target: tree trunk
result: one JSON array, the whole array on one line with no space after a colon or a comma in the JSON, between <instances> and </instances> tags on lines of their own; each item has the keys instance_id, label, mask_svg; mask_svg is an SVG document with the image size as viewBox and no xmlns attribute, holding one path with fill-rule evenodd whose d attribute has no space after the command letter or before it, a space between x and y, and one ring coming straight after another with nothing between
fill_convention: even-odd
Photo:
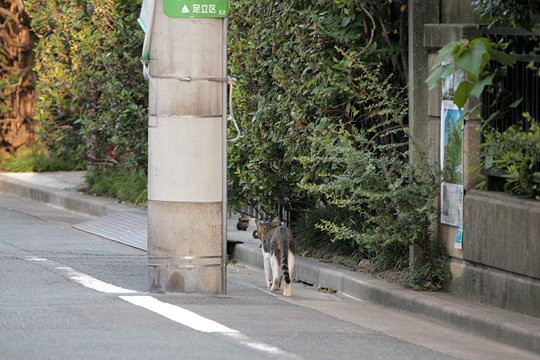
<instances>
[{"instance_id":1,"label":"tree trunk","mask_svg":"<svg viewBox=\"0 0 540 360\"><path fill-rule=\"evenodd\" d=\"M33 124L35 97L35 76L32 68L34 61L33 45L35 41L35 37L30 28L30 19L22 0L0 0L0 152L14 152L23 145L29 145L34 141L33 130Z\"/></svg>"}]
</instances>

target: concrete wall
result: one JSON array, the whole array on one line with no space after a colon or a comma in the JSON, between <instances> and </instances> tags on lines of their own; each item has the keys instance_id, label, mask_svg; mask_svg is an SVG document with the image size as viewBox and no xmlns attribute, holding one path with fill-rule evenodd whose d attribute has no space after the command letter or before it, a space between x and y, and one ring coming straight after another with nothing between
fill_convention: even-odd
<instances>
[{"instance_id":1,"label":"concrete wall","mask_svg":"<svg viewBox=\"0 0 540 360\"><path fill-rule=\"evenodd\" d=\"M478 165L480 158L479 146L481 140L479 131L480 121L478 114L468 112L466 116L464 134L464 226L463 249L454 249L454 239L458 228L440 224L438 228L439 238L446 244L451 260L452 279L451 290L478 301L487 303L506 309L540 317L540 234L540 202L517 198L506 194L473 190L479 180L472 170ZM428 51L427 63L430 68L439 49L448 42L465 38L471 38L477 35L477 26L473 24L426 24L423 31L424 48ZM429 92L427 113L428 155L433 162L438 161L440 150L440 120L442 99L440 87ZM441 19L460 17L459 13L464 9L461 1L441 1ZM469 111L476 105L471 104L464 110ZM423 123L425 118L420 118L418 122ZM451 2L456 8L448 7Z\"/></svg>"},{"instance_id":2,"label":"concrete wall","mask_svg":"<svg viewBox=\"0 0 540 360\"><path fill-rule=\"evenodd\" d=\"M500 307L540 317L540 202L520 198L503 193L482 191L470 191L465 198L463 261L453 261L453 288L483 302L487 302Z\"/></svg>"},{"instance_id":3,"label":"concrete wall","mask_svg":"<svg viewBox=\"0 0 540 360\"><path fill-rule=\"evenodd\" d=\"M441 23L476 23L475 16L471 4L471 0L441 0L440 11Z\"/></svg>"}]
</instances>

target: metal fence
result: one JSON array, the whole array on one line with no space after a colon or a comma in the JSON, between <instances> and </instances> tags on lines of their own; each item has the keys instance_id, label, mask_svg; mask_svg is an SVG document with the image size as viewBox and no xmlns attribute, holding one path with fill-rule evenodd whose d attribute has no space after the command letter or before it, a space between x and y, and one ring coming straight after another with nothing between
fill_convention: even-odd
<instances>
[{"instance_id":1,"label":"metal fence","mask_svg":"<svg viewBox=\"0 0 540 360\"><path fill-rule=\"evenodd\" d=\"M290 223L290 211L287 210L284 205L279 205L274 211L270 212L265 212L259 204L252 202L247 202L238 208L234 208L234 210L243 215L246 215L252 218L264 220L272 220L275 216L279 216L279 217L288 227Z\"/></svg>"},{"instance_id":2,"label":"metal fence","mask_svg":"<svg viewBox=\"0 0 540 360\"><path fill-rule=\"evenodd\" d=\"M534 121L540 121L540 75L538 71L529 68L529 63L540 68L540 32L534 33L519 29L488 29L482 34L494 42L509 42L510 44L507 50L516 61L515 65L507 70L506 76L501 78L502 97L497 91L484 91L482 98L482 119L491 119L493 114L499 113L503 116L496 116L484 126L501 132L513 125L520 124L526 132L530 124L523 120L523 113L528 112ZM535 168L535 172L540 172L540 161ZM490 176L497 177L495 174Z\"/></svg>"},{"instance_id":3,"label":"metal fence","mask_svg":"<svg viewBox=\"0 0 540 360\"><path fill-rule=\"evenodd\" d=\"M536 66L540 66L540 33L533 33L518 29L486 29L484 35L494 42L510 42L508 50L516 61L514 68L508 68L507 76L501 78L502 84L503 96L497 99L497 92L491 92L485 91L482 98L482 118L489 119L495 112L503 112L504 116L494 120L486 125L498 131L503 131L515 124L521 123L523 113L528 112L536 121L540 121L540 77L538 72L528 68L529 63L533 62ZM520 99L521 101L516 107L508 107Z\"/></svg>"}]
</instances>

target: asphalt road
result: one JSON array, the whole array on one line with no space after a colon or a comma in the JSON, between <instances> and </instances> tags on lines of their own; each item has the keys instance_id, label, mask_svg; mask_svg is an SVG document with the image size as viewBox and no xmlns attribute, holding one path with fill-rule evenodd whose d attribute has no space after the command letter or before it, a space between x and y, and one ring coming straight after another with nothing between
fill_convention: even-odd
<instances>
[{"instance_id":1,"label":"asphalt road","mask_svg":"<svg viewBox=\"0 0 540 360\"><path fill-rule=\"evenodd\" d=\"M71 226L88 218L26 200L0 194L0 359L309 359L479 359L540 359L536 355L467 334L402 313L315 289L298 283L293 284L293 297L289 299L265 291L263 272L237 264L229 266L228 294L224 296L165 294L146 294L146 252L75 230Z\"/></svg>"}]
</instances>

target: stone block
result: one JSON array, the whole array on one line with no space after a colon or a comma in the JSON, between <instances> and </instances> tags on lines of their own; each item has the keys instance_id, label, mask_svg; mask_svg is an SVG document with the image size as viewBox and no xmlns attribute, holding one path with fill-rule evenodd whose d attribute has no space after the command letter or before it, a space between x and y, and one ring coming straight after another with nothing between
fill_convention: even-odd
<instances>
[{"instance_id":1,"label":"stone block","mask_svg":"<svg viewBox=\"0 0 540 360\"><path fill-rule=\"evenodd\" d=\"M428 123L428 136L429 140L428 155L430 163L437 164L440 162L440 119L431 117Z\"/></svg>"},{"instance_id":2,"label":"stone block","mask_svg":"<svg viewBox=\"0 0 540 360\"><path fill-rule=\"evenodd\" d=\"M507 281L507 309L513 311L521 312L536 317L540 317L540 281L532 279L519 278L514 276Z\"/></svg>"},{"instance_id":3,"label":"stone block","mask_svg":"<svg viewBox=\"0 0 540 360\"><path fill-rule=\"evenodd\" d=\"M464 233L463 246L465 259L472 262L526 276L540 279L540 263L538 259L540 255L538 251L540 247L539 227L540 219L540 203L530 200L516 197L502 193L482 191L471 191L465 196L464 207Z\"/></svg>"},{"instance_id":4,"label":"stone block","mask_svg":"<svg viewBox=\"0 0 540 360\"><path fill-rule=\"evenodd\" d=\"M540 206L533 206L529 211L530 220L528 229L529 231L528 237L529 241L527 245L527 249L532 268L532 272L536 278L540 280Z\"/></svg>"},{"instance_id":5,"label":"stone block","mask_svg":"<svg viewBox=\"0 0 540 360\"><path fill-rule=\"evenodd\" d=\"M460 22L467 23L476 23L474 12L470 0L441 0L441 23L456 23Z\"/></svg>"},{"instance_id":6,"label":"stone block","mask_svg":"<svg viewBox=\"0 0 540 360\"><path fill-rule=\"evenodd\" d=\"M442 88L439 82L433 89L429 90L428 111L429 116L436 117L440 117L441 115ZM431 71L435 59L438 53L430 53L428 62L430 71Z\"/></svg>"},{"instance_id":7,"label":"stone block","mask_svg":"<svg viewBox=\"0 0 540 360\"><path fill-rule=\"evenodd\" d=\"M429 49L438 50L451 41L458 41L465 38L471 39L479 35L477 24L424 24L424 46Z\"/></svg>"},{"instance_id":8,"label":"stone block","mask_svg":"<svg viewBox=\"0 0 540 360\"><path fill-rule=\"evenodd\" d=\"M304 282L309 284L318 285L320 273L320 269L316 261L310 259L302 264L301 266L299 261L295 266L294 274L295 272L295 278L300 279Z\"/></svg>"},{"instance_id":9,"label":"stone block","mask_svg":"<svg viewBox=\"0 0 540 360\"><path fill-rule=\"evenodd\" d=\"M450 289L454 292L465 295L469 299L479 302L482 300L481 293L482 295L482 278L475 272L468 269L464 261L457 259L452 259L450 263L450 268L452 276L452 281Z\"/></svg>"},{"instance_id":10,"label":"stone block","mask_svg":"<svg viewBox=\"0 0 540 360\"><path fill-rule=\"evenodd\" d=\"M481 142L481 134L480 130L481 122L469 120L465 122L464 131L464 155L463 159L464 179L464 189L467 191L475 188L480 181L478 170L481 162L480 144Z\"/></svg>"},{"instance_id":11,"label":"stone block","mask_svg":"<svg viewBox=\"0 0 540 360\"><path fill-rule=\"evenodd\" d=\"M451 290L472 300L488 304L511 311L514 311L536 317L540 317L540 282L539 280L517 275L510 273L460 260L453 259L450 265L453 279L452 280Z\"/></svg>"}]
</instances>

